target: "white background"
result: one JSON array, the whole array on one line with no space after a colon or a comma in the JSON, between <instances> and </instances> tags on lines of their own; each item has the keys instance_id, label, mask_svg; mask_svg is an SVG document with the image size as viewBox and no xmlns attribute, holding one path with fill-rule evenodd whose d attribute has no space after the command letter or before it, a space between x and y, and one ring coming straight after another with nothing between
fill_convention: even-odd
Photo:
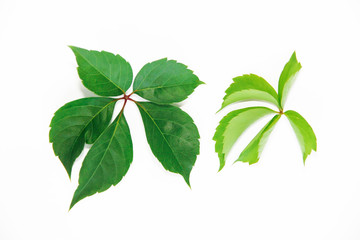
<instances>
[{"instance_id":1,"label":"white background","mask_svg":"<svg viewBox=\"0 0 360 240\"><path fill-rule=\"evenodd\" d=\"M308 239L360 239L360 159L359 155L360 51L360 4L359 0L325 1L265 1L186 1L80 1L0 0L0 11L0 240L51 239L247 239ZM67 45L118 53L131 63L135 75L145 63L165 57L185 63L207 84L199 86L181 106L194 118L201 136L201 152L191 174L192 191L188 188L181 176L165 171L153 155L147 144L140 115L132 103L124 110L131 129L134 148L134 160L126 177L115 187L81 201L68 213L68 207L77 184L77 177L84 154L75 163L71 182L48 141L49 124L54 112L66 102L94 95L83 87L77 75L75 58ZM222 171L217 173L219 163L214 150L213 133L220 119L229 111L240 107L258 105L243 103L234 105L217 114L225 90L235 76L252 73L262 76L276 88L281 70L295 49L303 67L291 91L285 109L294 109L304 116L314 129L318 139L318 151L310 155L304 168L298 142L286 118L280 120L272 134L260 160L257 164L232 163L245 146L269 118L260 121L249 129L236 145Z\"/></svg>"}]
</instances>

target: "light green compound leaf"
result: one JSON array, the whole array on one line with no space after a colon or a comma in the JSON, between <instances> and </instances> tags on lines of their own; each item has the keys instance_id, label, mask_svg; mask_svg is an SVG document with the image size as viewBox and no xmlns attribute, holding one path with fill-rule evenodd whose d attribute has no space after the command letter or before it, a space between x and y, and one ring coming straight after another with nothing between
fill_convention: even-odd
<instances>
[{"instance_id":1,"label":"light green compound leaf","mask_svg":"<svg viewBox=\"0 0 360 240\"><path fill-rule=\"evenodd\" d=\"M168 60L165 58L147 64L141 69L135 78L133 88L135 93L143 98L159 104L164 104L178 102L182 101L190 95L198 85L203 84L191 70L187 69L186 65L177 62L173 60Z\"/></svg>"},{"instance_id":2,"label":"light green compound leaf","mask_svg":"<svg viewBox=\"0 0 360 240\"><path fill-rule=\"evenodd\" d=\"M231 84L229 88L225 92L226 94L223 101L221 109L222 109L228 105L237 102L248 101L252 100L269 102L269 103L273 104L278 107L279 106L278 101L278 96L276 92L272 86L268 82L262 78L254 74L244 75L237 77L233 79L234 83Z\"/></svg>"},{"instance_id":3,"label":"light green compound leaf","mask_svg":"<svg viewBox=\"0 0 360 240\"><path fill-rule=\"evenodd\" d=\"M112 124L101 134L87 154L84 160L80 171L79 184L74 194L70 207L70 209L78 202L85 197L90 196L98 192L102 192L114 185L114 186L119 183L128 170L133 158L133 150L130 132L128 125L122 111L121 111Z\"/></svg>"},{"instance_id":4,"label":"light green compound leaf","mask_svg":"<svg viewBox=\"0 0 360 240\"><path fill-rule=\"evenodd\" d=\"M265 126L253 139L242 152L239 157L236 161L249 162L247 163L252 164L257 163L259 159L263 149L267 141L269 136L278 120L280 119L280 115L275 115Z\"/></svg>"},{"instance_id":5,"label":"light green compound leaf","mask_svg":"<svg viewBox=\"0 0 360 240\"><path fill-rule=\"evenodd\" d=\"M55 155L59 157L67 172L70 178L73 164L82 151L84 147L85 142L90 143L96 140L99 136L110 123L115 104L114 99L97 97L93 97L91 98L85 98L70 102L66 104L55 112L54 116L50 124L51 129L49 134L50 142L53 143L53 148Z\"/></svg>"},{"instance_id":6,"label":"light green compound leaf","mask_svg":"<svg viewBox=\"0 0 360 240\"><path fill-rule=\"evenodd\" d=\"M129 63L119 55L115 55L105 51L97 52L99 51L92 51L72 46L70 46L76 57L78 65L78 73L83 82L84 86L95 93L101 96L118 96L125 93L130 86L132 82L133 75L131 67Z\"/></svg>"},{"instance_id":7,"label":"light green compound leaf","mask_svg":"<svg viewBox=\"0 0 360 240\"><path fill-rule=\"evenodd\" d=\"M268 108L264 107L250 107L233 111L226 115L220 122L216 130L215 134L213 138L216 142L215 146L215 150L218 154L220 162L220 166L219 171L224 167L225 163L225 158L228 153L233 145L236 141L247 128L256 121L261 118L269 114L276 113L276 112Z\"/></svg>"},{"instance_id":8,"label":"light green compound leaf","mask_svg":"<svg viewBox=\"0 0 360 240\"><path fill-rule=\"evenodd\" d=\"M303 160L304 164L307 157L311 152L312 150L316 151L317 147L316 138L315 134L313 130L306 120L298 113L294 111L290 110L284 113L288 119L296 135L300 145L303 155Z\"/></svg>"},{"instance_id":9,"label":"light green compound leaf","mask_svg":"<svg viewBox=\"0 0 360 240\"><path fill-rule=\"evenodd\" d=\"M172 172L181 174L190 187L189 177L193 166L199 153L199 134L196 126L190 116L179 108L171 105L160 105L148 102L138 102L138 107L142 117L146 134L147 140L154 155L161 163L165 169Z\"/></svg>"},{"instance_id":10,"label":"light green compound leaf","mask_svg":"<svg viewBox=\"0 0 360 240\"><path fill-rule=\"evenodd\" d=\"M290 89L295 79L298 72L301 68L302 67L300 63L298 62L296 57L296 53L294 52L289 60L284 67L279 79L278 89L280 108L283 109L284 107L285 102Z\"/></svg>"}]
</instances>

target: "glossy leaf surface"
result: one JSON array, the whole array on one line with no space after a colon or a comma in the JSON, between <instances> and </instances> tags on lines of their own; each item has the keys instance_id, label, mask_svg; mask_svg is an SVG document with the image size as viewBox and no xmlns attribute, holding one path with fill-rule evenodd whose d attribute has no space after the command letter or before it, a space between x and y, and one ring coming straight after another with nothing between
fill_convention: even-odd
<instances>
[{"instance_id":1,"label":"glossy leaf surface","mask_svg":"<svg viewBox=\"0 0 360 240\"><path fill-rule=\"evenodd\" d=\"M120 181L127 172L132 161L133 157L133 149L130 131L122 111L114 121L95 142L94 144L87 154L81 167L79 179L79 185L74 194L70 207L71 208L80 200L97 192L103 192L112 186L110 185L115 185L120 182Z\"/></svg>"},{"instance_id":2,"label":"glossy leaf surface","mask_svg":"<svg viewBox=\"0 0 360 240\"><path fill-rule=\"evenodd\" d=\"M130 64L119 55L115 55L105 51L100 52L91 50L92 51L72 46L70 46L76 57L78 65L78 73L83 82L84 86L95 93L101 96L117 96L125 93L132 83L133 73Z\"/></svg>"},{"instance_id":3,"label":"glossy leaf surface","mask_svg":"<svg viewBox=\"0 0 360 240\"><path fill-rule=\"evenodd\" d=\"M218 154L220 162L220 166L219 171L224 167L225 163L225 158L236 141L247 128L256 121L261 118L267 115L276 112L266 107L250 107L233 111L226 115L220 122L216 130L215 134L213 138L216 142L215 146L215 150Z\"/></svg>"},{"instance_id":4,"label":"glossy leaf surface","mask_svg":"<svg viewBox=\"0 0 360 240\"><path fill-rule=\"evenodd\" d=\"M182 101L188 97L194 90L197 86L203 83L199 80L197 76L183 64L177 62L173 60L168 60L165 58L147 64L141 69L135 78L133 88L136 94L137 94L143 98L153 102L162 104L178 102Z\"/></svg>"},{"instance_id":5,"label":"glossy leaf surface","mask_svg":"<svg viewBox=\"0 0 360 240\"><path fill-rule=\"evenodd\" d=\"M126 92L132 83L132 70L129 64L120 56L104 51L98 52L70 46L76 57L79 76L88 89L101 96L123 96L115 98L87 98L74 101L63 106L56 112L51 122L50 138L55 154L60 158L70 177L73 163L83 150L85 143L93 144L85 157L80 171L79 184L73 196L70 209L79 201L98 192L102 192L121 181L127 172L133 159L133 153L132 142L129 128L124 116L124 110L127 103L134 102L138 106L144 123L147 139L151 149L155 156L168 171L181 174L190 187L189 177L199 151L199 134L196 126L190 116L177 107L169 105L167 103L179 102L188 97L201 82L195 74L184 65L173 60L162 59L145 65L137 75L134 81L134 92L127 94ZM124 104L115 120L110 125L115 105L119 101ZM131 97L134 93L153 102L138 102Z\"/></svg>"},{"instance_id":6,"label":"glossy leaf surface","mask_svg":"<svg viewBox=\"0 0 360 240\"><path fill-rule=\"evenodd\" d=\"M199 153L199 134L196 126L190 116L179 108L171 105L160 105L148 102L139 102L138 105L143 121L146 134L147 140L153 153L161 163L165 169L175 173L181 174L190 187L189 176L197 156Z\"/></svg>"},{"instance_id":7,"label":"glossy leaf surface","mask_svg":"<svg viewBox=\"0 0 360 240\"><path fill-rule=\"evenodd\" d=\"M68 173L69 177L71 176L71 170L74 162L84 148L85 141L89 143L95 141L108 125L110 123L114 108L115 102L113 99L109 98L94 97L92 98L85 98L73 101L66 104L57 111L52 119L50 126L51 128L49 136L50 138L50 142L53 143L53 147L55 155L58 156Z\"/></svg>"},{"instance_id":8,"label":"glossy leaf surface","mask_svg":"<svg viewBox=\"0 0 360 240\"><path fill-rule=\"evenodd\" d=\"M290 110L284 113L288 119L296 135L300 145L303 155L303 160L304 164L307 157L311 152L312 150L316 151L317 146L315 133L311 127L305 119L298 113L294 111Z\"/></svg>"},{"instance_id":9,"label":"glossy leaf surface","mask_svg":"<svg viewBox=\"0 0 360 240\"><path fill-rule=\"evenodd\" d=\"M249 162L247 163L252 164L257 163L259 159L263 149L269 137L269 136L278 120L280 119L280 115L275 115L268 123L253 139L242 152L239 157L236 161Z\"/></svg>"},{"instance_id":10,"label":"glossy leaf surface","mask_svg":"<svg viewBox=\"0 0 360 240\"><path fill-rule=\"evenodd\" d=\"M244 75L234 78L233 81L234 81L230 86L225 92L226 94L223 101L221 109L232 103L252 100L263 101L268 102L275 105L275 106L279 106L278 101L278 96L276 92L272 86L266 81L262 78L254 74Z\"/></svg>"},{"instance_id":11,"label":"glossy leaf surface","mask_svg":"<svg viewBox=\"0 0 360 240\"><path fill-rule=\"evenodd\" d=\"M296 53L294 52L289 60L284 67L284 68L280 76L278 87L278 90L280 107L283 108L290 89L296 77L296 75L301 68L302 67L300 63L298 62L296 57Z\"/></svg>"}]
</instances>

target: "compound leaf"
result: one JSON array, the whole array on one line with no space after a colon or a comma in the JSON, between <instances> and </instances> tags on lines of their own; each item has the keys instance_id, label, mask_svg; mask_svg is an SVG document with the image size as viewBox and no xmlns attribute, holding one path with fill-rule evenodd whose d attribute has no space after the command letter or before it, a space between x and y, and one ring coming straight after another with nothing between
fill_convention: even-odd
<instances>
[{"instance_id":1,"label":"compound leaf","mask_svg":"<svg viewBox=\"0 0 360 240\"><path fill-rule=\"evenodd\" d=\"M132 101L137 104L143 120L147 139L151 149L155 156L167 170L181 175L190 187L190 174L199 152L199 131L190 116L179 108L167 104L182 101L188 97L198 85L203 84L193 72L184 65L173 60L161 59L145 65L136 76L134 83L134 91L130 94L125 94L132 82L133 74L130 64L120 56L104 51L95 51L69 46L75 55L78 66L78 73L85 87L101 96L114 96L125 95L113 99L104 97L80 99L69 103L60 108L55 114L51 122L49 137L53 147L55 155L59 157L70 177L73 164L84 148L85 143L93 144L84 159L79 176L79 184L74 194L70 205L70 209L81 200L98 192L102 192L114 185L118 184L128 171L133 158L133 151L130 131L123 113L126 103ZM123 106L119 114L114 121L110 124L116 102L123 99ZM134 93L152 102L138 102L129 97Z\"/></svg>"},{"instance_id":2,"label":"compound leaf","mask_svg":"<svg viewBox=\"0 0 360 240\"><path fill-rule=\"evenodd\" d=\"M133 87L136 94L146 99L156 103L163 104L178 102L182 101L188 97L194 90L197 86L203 83L198 78L191 70L187 69L187 66L172 60L168 60L165 58L147 64L141 69L135 78Z\"/></svg>"},{"instance_id":3,"label":"compound leaf","mask_svg":"<svg viewBox=\"0 0 360 240\"><path fill-rule=\"evenodd\" d=\"M85 158L80 171L79 181L79 185L74 194L70 207L70 209L78 202L85 197L90 196L98 192L102 192L114 185L114 186L119 183L128 170L133 158L133 153L132 142L129 128L122 110L114 121L100 136L89 151Z\"/></svg>"},{"instance_id":4,"label":"compound leaf","mask_svg":"<svg viewBox=\"0 0 360 240\"><path fill-rule=\"evenodd\" d=\"M226 156L236 140L248 126L262 116L271 113L277 113L253 139L242 152L236 161L248 162L250 164L257 163L268 138L281 115L286 115L290 122L294 130L300 144L301 149L303 153L303 158L304 164L307 157L312 150L316 151L316 137L311 127L301 115L294 111L287 111L284 113L283 109L287 96L297 74L302 66L297 60L295 51L281 73L278 85L278 95L275 91L264 79L253 74L240 76L233 79L234 81L227 90L221 109L230 104L238 101L259 100L266 101L273 104L279 108L278 112L268 109L268 113L266 113L266 110L260 107L242 109L231 112L220 121L213 138L216 142L215 149L218 154L220 161L220 171L224 165Z\"/></svg>"},{"instance_id":5,"label":"compound leaf","mask_svg":"<svg viewBox=\"0 0 360 240\"><path fill-rule=\"evenodd\" d=\"M257 163L259 159L263 149L267 141L269 136L278 120L280 119L280 115L275 115L265 126L253 139L242 152L239 157L236 161L249 162L247 163L252 164Z\"/></svg>"},{"instance_id":6,"label":"compound leaf","mask_svg":"<svg viewBox=\"0 0 360 240\"><path fill-rule=\"evenodd\" d=\"M317 146L315 133L311 127L305 119L298 113L294 111L290 110L289 110L284 113L288 119L296 135L300 145L303 155L303 160L304 164L307 157L311 152L312 150L316 151Z\"/></svg>"},{"instance_id":7,"label":"compound leaf","mask_svg":"<svg viewBox=\"0 0 360 240\"><path fill-rule=\"evenodd\" d=\"M213 138L216 142L215 146L215 150L218 154L220 162L220 166L219 171L224 167L225 163L225 158L228 153L233 145L243 132L252 124L256 121L264 116L276 112L266 107L250 107L233 111L226 115L220 122L216 130L215 134Z\"/></svg>"},{"instance_id":8,"label":"compound leaf","mask_svg":"<svg viewBox=\"0 0 360 240\"><path fill-rule=\"evenodd\" d=\"M83 82L84 86L95 93L101 96L117 96L125 93L130 86L132 82L133 75L131 67L129 63L119 55L115 55L105 51L100 52L91 50L92 51L72 46L70 46L76 57L78 65L78 73Z\"/></svg>"},{"instance_id":9,"label":"compound leaf","mask_svg":"<svg viewBox=\"0 0 360 240\"><path fill-rule=\"evenodd\" d=\"M302 67L300 63L297 60L295 50L290 59L286 64L280 76L278 86L278 90L279 98L280 108L283 109L288 93L296 77L296 75L301 68Z\"/></svg>"},{"instance_id":10,"label":"compound leaf","mask_svg":"<svg viewBox=\"0 0 360 240\"><path fill-rule=\"evenodd\" d=\"M278 96L276 92L272 86L268 82L262 78L254 74L244 75L237 77L233 78L233 82L230 86L225 92L226 94L223 100L221 110L228 105L237 102L247 101L254 100L265 101L274 104L275 106L279 106L278 101Z\"/></svg>"},{"instance_id":11,"label":"compound leaf","mask_svg":"<svg viewBox=\"0 0 360 240\"><path fill-rule=\"evenodd\" d=\"M115 104L114 99L97 97L93 97L91 98L85 98L73 101L66 104L55 112L54 116L50 124L51 129L49 134L50 142L53 143L53 148L55 155L59 157L67 172L70 178L73 164L82 151L84 147L85 142L91 143L96 140L108 125L110 123Z\"/></svg>"},{"instance_id":12,"label":"compound leaf","mask_svg":"<svg viewBox=\"0 0 360 240\"><path fill-rule=\"evenodd\" d=\"M146 134L147 140L154 155L161 163L165 169L182 175L188 185L190 186L189 177L193 166L199 153L199 134L196 126L190 116L179 108L171 105L160 105L149 102L138 102L138 107L142 117Z\"/></svg>"}]
</instances>

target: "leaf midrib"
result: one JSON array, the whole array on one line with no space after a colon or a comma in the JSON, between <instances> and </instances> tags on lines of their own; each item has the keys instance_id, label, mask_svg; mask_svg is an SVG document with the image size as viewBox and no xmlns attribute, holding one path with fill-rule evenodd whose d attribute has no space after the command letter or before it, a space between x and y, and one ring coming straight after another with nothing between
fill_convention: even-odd
<instances>
[{"instance_id":1,"label":"leaf midrib","mask_svg":"<svg viewBox=\"0 0 360 240\"><path fill-rule=\"evenodd\" d=\"M117 120L115 128L109 142L107 147L104 152L102 157L99 163L95 169L92 174L89 178L85 185L83 185L83 186L79 192L79 195L89 183L90 181L93 177L97 171L99 167L100 167L105 156L114 138L116 132L119 125L119 122L121 117L123 113L123 111L121 111L119 115L118 120ZM98 139L93 143L95 144L100 138L101 134ZM104 130L103 134L105 132Z\"/></svg>"}]
</instances>

